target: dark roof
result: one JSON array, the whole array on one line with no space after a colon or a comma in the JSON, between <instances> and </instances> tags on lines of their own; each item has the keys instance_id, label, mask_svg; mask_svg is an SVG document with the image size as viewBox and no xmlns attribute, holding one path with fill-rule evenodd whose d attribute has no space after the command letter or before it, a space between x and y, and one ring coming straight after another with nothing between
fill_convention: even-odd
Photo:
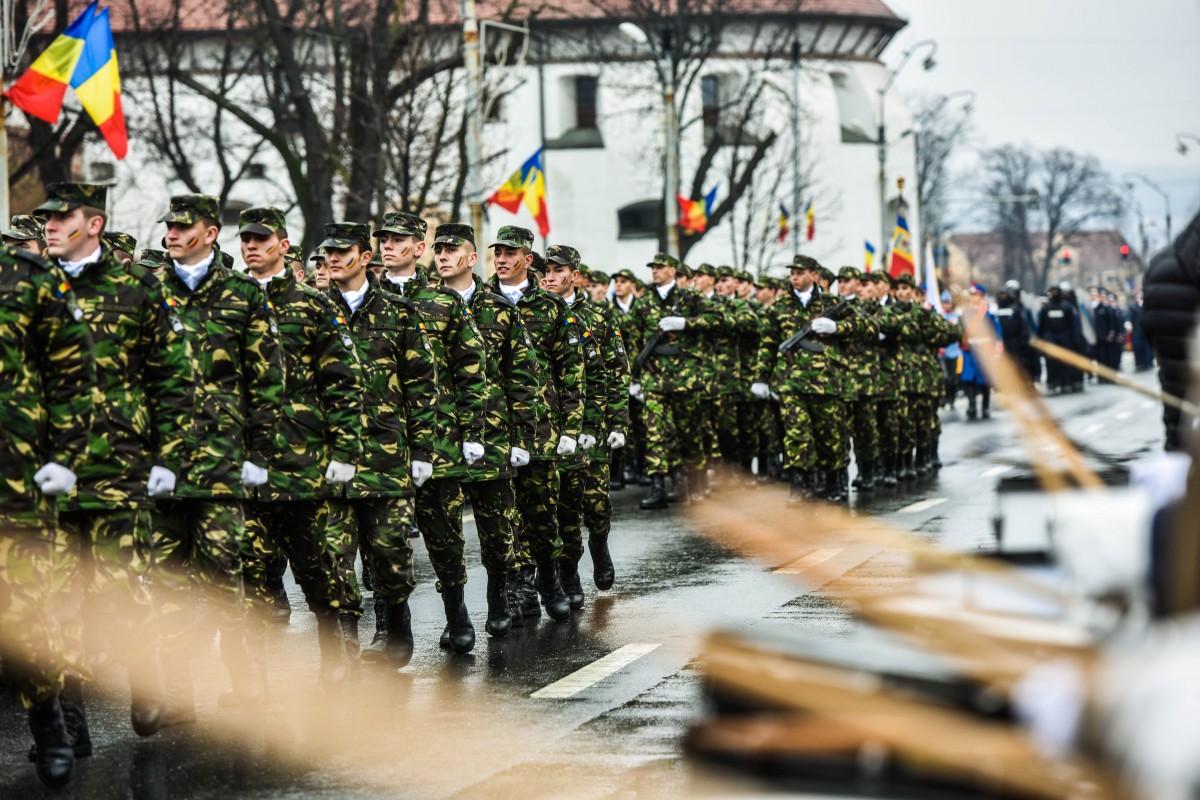
<instances>
[{"instance_id":1,"label":"dark roof","mask_svg":"<svg viewBox=\"0 0 1200 800\"><path fill-rule=\"evenodd\" d=\"M1073 261L1083 270L1104 269L1121 265L1120 249L1122 245L1130 246L1129 262L1140 270L1141 264L1137 252L1118 230L1107 229L1094 231L1084 231L1073 234L1056 248L1069 250ZM949 236L949 241L962 250L977 269L1003 275L1003 257L1002 234L994 232L977 233L956 233ZM1031 247L1035 252L1044 249L1046 240L1045 230L1030 233Z\"/></svg>"}]
</instances>

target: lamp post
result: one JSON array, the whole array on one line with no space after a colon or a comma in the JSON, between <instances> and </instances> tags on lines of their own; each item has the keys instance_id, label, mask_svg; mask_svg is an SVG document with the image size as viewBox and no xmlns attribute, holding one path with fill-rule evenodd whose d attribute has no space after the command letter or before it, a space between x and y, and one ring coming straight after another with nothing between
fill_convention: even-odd
<instances>
[{"instance_id":1,"label":"lamp post","mask_svg":"<svg viewBox=\"0 0 1200 800\"><path fill-rule=\"evenodd\" d=\"M680 252L678 221L678 207L675 195L678 186L679 164L677 111L675 101L675 69L671 33L670 29L663 29L661 41L660 67L664 113L665 162L664 167L664 215L667 253L678 259ZM621 33L636 43L653 48L647 35L640 27L630 21L619 24Z\"/></svg>"},{"instance_id":2,"label":"lamp post","mask_svg":"<svg viewBox=\"0 0 1200 800\"><path fill-rule=\"evenodd\" d=\"M879 167L880 232L880 253L881 263L886 263L886 244L889 240L887 229L887 203L886 199L887 183L886 167L887 151L885 108L886 95L894 83L897 76L919 49L928 48L929 52L923 62L924 70L931 70L936 64L935 57L938 45L932 40L923 40L916 43L905 51L900 62L895 69L889 72L887 80L878 90L878 132L877 144Z\"/></svg>"},{"instance_id":3,"label":"lamp post","mask_svg":"<svg viewBox=\"0 0 1200 800\"><path fill-rule=\"evenodd\" d=\"M1170 200L1169 194L1158 185L1145 176L1137 173L1126 173L1124 177L1127 185L1131 187L1131 179L1136 179L1144 183L1163 198L1165 206L1165 221L1166 243L1169 247L1172 239Z\"/></svg>"},{"instance_id":4,"label":"lamp post","mask_svg":"<svg viewBox=\"0 0 1200 800\"><path fill-rule=\"evenodd\" d=\"M1184 140L1189 139L1199 144L1200 144L1200 136L1193 134L1184 132L1180 132L1176 134L1177 145L1176 149L1181 156L1187 155L1188 148Z\"/></svg>"},{"instance_id":5,"label":"lamp post","mask_svg":"<svg viewBox=\"0 0 1200 800\"><path fill-rule=\"evenodd\" d=\"M481 86L482 80L478 25L475 0L461 0L461 9L463 21L462 42L463 56L467 82L466 112L467 118L467 164L466 189L472 225L478 236L483 231L483 223L482 142ZM479 263L483 264L485 260L481 259Z\"/></svg>"}]
</instances>

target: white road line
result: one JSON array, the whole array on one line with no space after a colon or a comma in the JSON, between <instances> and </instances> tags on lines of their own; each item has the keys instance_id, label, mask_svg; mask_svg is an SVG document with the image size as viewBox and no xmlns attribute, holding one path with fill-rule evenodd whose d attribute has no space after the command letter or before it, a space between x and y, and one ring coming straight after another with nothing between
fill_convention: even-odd
<instances>
[{"instance_id":1,"label":"white road line","mask_svg":"<svg viewBox=\"0 0 1200 800\"><path fill-rule=\"evenodd\" d=\"M1124 420L1129 418L1132 416L1132 412L1124 411L1126 412L1121 412L1115 415L1115 420Z\"/></svg>"},{"instance_id":2,"label":"white road line","mask_svg":"<svg viewBox=\"0 0 1200 800\"><path fill-rule=\"evenodd\" d=\"M532 699L563 699L571 697L594 685L659 647L659 643L633 643L624 646L571 674L531 694Z\"/></svg>"},{"instance_id":3,"label":"white road line","mask_svg":"<svg viewBox=\"0 0 1200 800\"><path fill-rule=\"evenodd\" d=\"M1105 425L1099 423L1088 426L1082 430L1082 435L1090 435L1099 431L1103 429Z\"/></svg>"},{"instance_id":4,"label":"white road line","mask_svg":"<svg viewBox=\"0 0 1200 800\"><path fill-rule=\"evenodd\" d=\"M825 549L818 549L776 570L777 574L799 574L812 567L829 560L842 552L845 548L827 548Z\"/></svg>"},{"instance_id":5,"label":"white road line","mask_svg":"<svg viewBox=\"0 0 1200 800\"><path fill-rule=\"evenodd\" d=\"M896 513L907 514L918 513L937 506L947 501L947 498L930 498L912 504L902 508Z\"/></svg>"},{"instance_id":6,"label":"white road line","mask_svg":"<svg viewBox=\"0 0 1200 800\"><path fill-rule=\"evenodd\" d=\"M982 477L997 477L1010 471L1014 468L1008 465L997 465L986 470L982 473Z\"/></svg>"}]
</instances>

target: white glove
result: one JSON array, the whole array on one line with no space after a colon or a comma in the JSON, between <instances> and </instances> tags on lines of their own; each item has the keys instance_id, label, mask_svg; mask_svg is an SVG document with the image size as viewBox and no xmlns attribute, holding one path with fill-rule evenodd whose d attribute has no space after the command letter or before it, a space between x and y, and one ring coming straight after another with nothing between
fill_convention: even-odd
<instances>
[{"instance_id":1,"label":"white glove","mask_svg":"<svg viewBox=\"0 0 1200 800\"><path fill-rule=\"evenodd\" d=\"M642 389L641 384L636 382L630 384L628 394L632 397L638 397L642 395Z\"/></svg>"},{"instance_id":2,"label":"white glove","mask_svg":"<svg viewBox=\"0 0 1200 800\"><path fill-rule=\"evenodd\" d=\"M666 332L680 331L685 329L687 322L686 318L677 316L668 316L662 318L659 323L659 329Z\"/></svg>"},{"instance_id":3,"label":"white glove","mask_svg":"<svg viewBox=\"0 0 1200 800\"><path fill-rule=\"evenodd\" d=\"M527 450L517 447L512 447L510 453L510 464L514 467L520 467L527 466L530 462L530 455Z\"/></svg>"},{"instance_id":4,"label":"white glove","mask_svg":"<svg viewBox=\"0 0 1200 800\"><path fill-rule=\"evenodd\" d=\"M153 498L169 495L174 491L177 479L175 473L167 468L155 465L151 469L147 483L147 495Z\"/></svg>"},{"instance_id":5,"label":"white glove","mask_svg":"<svg viewBox=\"0 0 1200 800\"><path fill-rule=\"evenodd\" d=\"M618 431L611 431L607 438L607 443L610 449L616 450L624 447L626 440L624 434Z\"/></svg>"},{"instance_id":6,"label":"white glove","mask_svg":"<svg viewBox=\"0 0 1200 800\"><path fill-rule=\"evenodd\" d=\"M588 451L597 444L597 440L595 437L588 434L581 434L578 440L579 448L584 451Z\"/></svg>"},{"instance_id":7,"label":"white glove","mask_svg":"<svg viewBox=\"0 0 1200 800\"><path fill-rule=\"evenodd\" d=\"M422 486L433 475L433 468L431 463L426 461L414 460L412 463L411 473L414 484L418 487Z\"/></svg>"},{"instance_id":8,"label":"white glove","mask_svg":"<svg viewBox=\"0 0 1200 800\"><path fill-rule=\"evenodd\" d=\"M250 488L259 487L265 485L268 481L268 474L267 470L256 465L249 461L244 461L242 466L241 479L243 486Z\"/></svg>"},{"instance_id":9,"label":"white glove","mask_svg":"<svg viewBox=\"0 0 1200 800\"><path fill-rule=\"evenodd\" d=\"M476 442L464 442L462 448L466 464L470 466L482 457L484 453L484 446Z\"/></svg>"},{"instance_id":10,"label":"white glove","mask_svg":"<svg viewBox=\"0 0 1200 800\"><path fill-rule=\"evenodd\" d=\"M759 382L754 382L750 389L752 396L759 399L768 399L771 393L769 385L767 383Z\"/></svg>"},{"instance_id":11,"label":"white glove","mask_svg":"<svg viewBox=\"0 0 1200 800\"><path fill-rule=\"evenodd\" d=\"M340 484L349 482L356 473L356 466L340 462L335 459L330 462L325 475L325 480L331 484Z\"/></svg>"},{"instance_id":12,"label":"white glove","mask_svg":"<svg viewBox=\"0 0 1200 800\"><path fill-rule=\"evenodd\" d=\"M837 332L837 324L831 319L824 317L820 317L813 320L811 326L812 330L819 334L831 334Z\"/></svg>"},{"instance_id":13,"label":"white glove","mask_svg":"<svg viewBox=\"0 0 1200 800\"><path fill-rule=\"evenodd\" d=\"M878 333L878 339L881 341L885 341L887 337L886 338L886 334L882 333Z\"/></svg>"},{"instance_id":14,"label":"white glove","mask_svg":"<svg viewBox=\"0 0 1200 800\"><path fill-rule=\"evenodd\" d=\"M560 456L570 456L576 451L577 443L575 439L566 435L562 435L559 440L556 453Z\"/></svg>"},{"instance_id":15,"label":"white glove","mask_svg":"<svg viewBox=\"0 0 1200 800\"><path fill-rule=\"evenodd\" d=\"M34 474L34 479L43 494L49 496L56 496L70 492L77 482L77 476L69 469L56 463L51 462L44 465Z\"/></svg>"}]
</instances>

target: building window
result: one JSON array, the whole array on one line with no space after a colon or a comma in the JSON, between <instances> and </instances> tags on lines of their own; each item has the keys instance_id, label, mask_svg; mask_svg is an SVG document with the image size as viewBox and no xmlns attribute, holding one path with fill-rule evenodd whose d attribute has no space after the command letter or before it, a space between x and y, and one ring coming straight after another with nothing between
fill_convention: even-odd
<instances>
[{"instance_id":1,"label":"building window","mask_svg":"<svg viewBox=\"0 0 1200 800\"><path fill-rule=\"evenodd\" d=\"M238 225L241 212L246 210L251 207L250 203L244 201L234 200L228 200L222 205L220 221L223 227L232 227Z\"/></svg>"},{"instance_id":2,"label":"building window","mask_svg":"<svg viewBox=\"0 0 1200 800\"><path fill-rule=\"evenodd\" d=\"M830 77L838 105L842 142L847 143L874 143L876 138L872 131L872 121L874 117L870 100L863 86L854 75L844 72L831 72Z\"/></svg>"},{"instance_id":3,"label":"building window","mask_svg":"<svg viewBox=\"0 0 1200 800\"><path fill-rule=\"evenodd\" d=\"M90 181L97 184L109 183L115 180L115 163L108 161L99 161L90 163L88 172Z\"/></svg>"},{"instance_id":4,"label":"building window","mask_svg":"<svg viewBox=\"0 0 1200 800\"><path fill-rule=\"evenodd\" d=\"M575 103L576 113L575 128L579 130L597 129L597 110L598 78L594 76L575 76Z\"/></svg>"},{"instance_id":5,"label":"building window","mask_svg":"<svg viewBox=\"0 0 1200 800\"><path fill-rule=\"evenodd\" d=\"M657 238L663 223L663 199L655 199L636 202L618 209L619 239L652 239Z\"/></svg>"},{"instance_id":6,"label":"building window","mask_svg":"<svg viewBox=\"0 0 1200 800\"><path fill-rule=\"evenodd\" d=\"M706 139L717 131L720 119L721 104L720 99L720 78L712 74L701 77L702 116Z\"/></svg>"}]
</instances>

